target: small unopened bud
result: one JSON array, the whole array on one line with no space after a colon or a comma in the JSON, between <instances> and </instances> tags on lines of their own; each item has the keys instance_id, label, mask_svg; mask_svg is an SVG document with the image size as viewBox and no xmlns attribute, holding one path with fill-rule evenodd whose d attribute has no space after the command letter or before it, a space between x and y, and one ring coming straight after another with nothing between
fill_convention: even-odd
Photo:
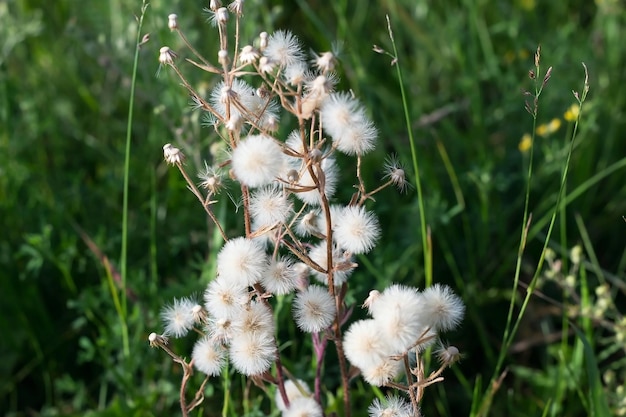
<instances>
[{"instance_id":1,"label":"small unopened bud","mask_svg":"<svg viewBox=\"0 0 626 417\"><path fill-rule=\"evenodd\" d=\"M534 79L536 78L536 74L535 74L534 70L529 70L528 75L530 79Z\"/></svg>"},{"instance_id":2,"label":"small unopened bud","mask_svg":"<svg viewBox=\"0 0 626 417\"><path fill-rule=\"evenodd\" d=\"M228 20L229 19L228 10L224 7L220 7L216 12L216 18L217 22L221 24L225 24Z\"/></svg>"},{"instance_id":3,"label":"small unopened bud","mask_svg":"<svg viewBox=\"0 0 626 417\"><path fill-rule=\"evenodd\" d=\"M216 10L222 6L222 4L220 0L210 0L209 6L210 10L216 11L214 10Z\"/></svg>"},{"instance_id":4,"label":"small unopened bud","mask_svg":"<svg viewBox=\"0 0 626 417\"><path fill-rule=\"evenodd\" d=\"M218 53L218 62L223 66L227 66L229 63L228 51L224 50L220 50Z\"/></svg>"},{"instance_id":5,"label":"small unopened bud","mask_svg":"<svg viewBox=\"0 0 626 417\"><path fill-rule=\"evenodd\" d=\"M168 340L165 336L159 335L153 332L149 335L148 340L151 347L158 347L165 346L168 344Z\"/></svg>"},{"instance_id":6,"label":"small unopened bud","mask_svg":"<svg viewBox=\"0 0 626 417\"><path fill-rule=\"evenodd\" d=\"M175 14L170 14L168 17L168 26L171 31L178 29L177 15Z\"/></svg>"},{"instance_id":7,"label":"small unopened bud","mask_svg":"<svg viewBox=\"0 0 626 417\"><path fill-rule=\"evenodd\" d=\"M163 146L164 158L167 163L171 165L176 165L184 162L185 158L184 154L177 148L168 143Z\"/></svg>"},{"instance_id":8,"label":"small unopened bud","mask_svg":"<svg viewBox=\"0 0 626 417\"><path fill-rule=\"evenodd\" d=\"M259 48L262 52L267 46L268 42L268 33L266 32L261 32L259 36L260 38Z\"/></svg>"}]
</instances>

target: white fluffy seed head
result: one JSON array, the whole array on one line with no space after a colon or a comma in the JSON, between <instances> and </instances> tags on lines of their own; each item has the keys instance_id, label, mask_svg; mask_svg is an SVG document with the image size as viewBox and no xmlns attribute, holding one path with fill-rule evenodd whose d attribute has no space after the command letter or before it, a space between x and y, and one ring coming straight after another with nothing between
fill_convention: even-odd
<instances>
[{"instance_id":1,"label":"white fluffy seed head","mask_svg":"<svg viewBox=\"0 0 626 417\"><path fill-rule=\"evenodd\" d=\"M296 381L289 379L284 382L284 388L290 403L295 400L299 398L306 397L310 396L311 392L307 384L303 381L299 379ZM277 389L275 396L275 401L277 408L283 412L287 410L287 408L279 391Z\"/></svg>"},{"instance_id":2,"label":"white fluffy seed head","mask_svg":"<svg viewBox=\"0 0 626 417\"><path fill-rule=\"evenodd\" d=\"M226 350L221 344L217 343L208 336L204 336L195 343L192 353L192 358L194 362L194 366L200 371L210 376L215 376L220 374L226 362Z\"/></svg>"},{"instance_id":3,"label":"white fluffy seed head","mask_svg":"<svg viewBox=\"0 0 626 417\"><path fill-rule=\"evenodd\" d=\"M271 137L264 135L250 135L239 143L232 153L232 165L233 171L237 179L242 183L250 187L257 187L271 184L282 171L284 160L281 148Z\"/></svg>"},{"instance_id":4,"label":"white fluffy seed head","mask_svg":"<svg viewBox=\"0 0 626 417\"><path fill-rule=\"evenodd\" d=\"M307 81L307 65L302 61L298 61L293 64L289 65L285 68L284 78L290 85L296 86L301 85Z\"/></svg>"},{"instance_id":5,"label":"white fluffy seed head","mask_svg":"<svg viewBox=\"0 0 626 417\"><path fill-rule=\"evenodd\" d=\"M360 369L370 368L374 366L390 354L384 340L381 337L379 323L372 319L356 321L350 326L344 336L344 350L347 358L351 364Z\"/></svg>"},{"instance_id":6,"label":"white fluffy seed head","mask_svg":"<svg viewBox=\"0 0 626 417\"><path fill-rule=\"evenodd\" d=\"M292 203L282 191L280 188L273 186L267 186L254 191L250 198L250 213L253 221L259 229L279 223L286 223L292 213Z\"/></svg>"},{"instance_id":7,"label":"white fluffy seed head","mask_svg":"<svg viewBox=\"0 0 626 417\"><path fill-rule=\"evenodd\" d=\"M314 333L319 332L329 327L332 323L335 317L336 311L334 299L330 295L327 289L321 286L311 285L305 290L299 293L294 300L293 311L296 323L303 332Z\"/></svg>"},{"instance_id":8,"label":"white fluffy seed head","mask_svg":"<svg viewBox=\"0 0 626 417\"><path fill-rule=\"evenodd\" d=\"M379 223L375 215L371 212L366 211L364 207L350 206L346 206L340 211L338 216L333 218L333 228L334 232L333 237L339 246L354 254L361 254L369 252L375 245L380 236L380 228Z\"/></svg>"},{"instance_id":9,"label":"white fluffy seed head","mask_svg":"<svg viewBox=\"0 0 626 417\"><path fill-rule=\"evenodd\" d=\"M395 379L402 369L402 361L389 358L385 358L375 365L361 369L362 375L366 382L375 386L382 386Z\"/></svg>"},{"instance_id":10,"label":"white fluffy seed head","mask_svg":"<svg viewBox=\"0 0 626 417\"><path fill-rule=\"evenodd\" d=\"M323 417L323 411L320 405L316 402L314 398L308 397L300 397L295 399L290 404L289 408L282 413L282 417Z\"/></svg>"},{"instance_id":11,"label":"white fluffy seed head","mask_svg":"<svg viewBox=\"0 0 626 417\"><path fill-rule=\"evenodd\" d=\"M362 155L374 149L377 136L377 131L373 124L368 118L359 102L348 93L343 92L330 94L323 102L321 108L322 121L324 129L331 137L338 150L349 155Z\"/></svg>"},{"instance_id":12,"label":"white fluffy seed head","mask_svg":"<svg viewBox=\"0 0 626 417\"><path fill-rule=\"evenodd\" d=\"M437 332L450 330L458 326L464 316L465 307L461 299L446 285L435 284L422 292L422 299L424 314L424 320L425 324Z\"/></svg>"},{"instance_id":13,"label":"white fluffy seed head","mask_svg":"<svg viewBox=\"0 0 626 417\"><path fill-rule=\"evenodd\" d=\"M171 305L164 306L161 312L161 316L165 326L164 335L170 337L179 338L185 336L195 323L194 307L198 304L190 298L181 298L179 299L175 299Z\"/></svg>"},{"instance_id":14,"label":"white fluffy seed head","mask_svg":"<svg viewBox=\"0 0 626 417\"><path fill-rule=\"evenodd\" d=\"M248 300L248 293L247 288L234 281L226 279L222 277L218 277L209 283L204 293L205 308L211 316L218 319L222 318L229 319L238 315L241 311Z\"/></svg>"},{"instance_id":15,"label":"white fluffy seed head","mask_svg":"<svg viewBox=\"0 0 626 417\"><path fill-rule=\"evenodd\" d=\"M248 376L262 374L270 368L275 359L275 347L273 335L263 332L236 332L230 340L229 354L230 360L236 370L241 373Z\"/></svg>"},{"instance_id":16,"label":"white fluffy seed head","mask_svg":"<svg viewBox=\"0 0 626 417\"><path fill-rule=\"evenodd\" d=\"M382 402L380 399L376 398L368 408L369 417L420 417L413 414L413 409L412 405L402 398L394 395L388 395Z\"/></svg>"},{"instance_id":17,"label":"white fluffy seed head","mask_svg":"<svg viewBox=\"0 0 626 417\"><path fill-rule=\"evenodd\" d=\"M267 292L276 295L283 295L291 293L295 290L297 283L297 273L292 260L286 257L281 257L281 258L271 260L268 268L265 274L262 276L260 281Z\"/></svg>"},{"instance_id":18,"label":"white fluffy seed head","mask_svg":"<svg viewBox=\"0 0 626 417\"><path fill-rule=\"evenodd\" d=\"M304 54L303 53L299 41L295 35L289 31L279 30L270 35L267 41L267 45L263 51L264 56L268 57L271 61L275 62L284 67L290 65L292 65L299 61L303 61Z\"/></svg>"},{"instance_id":19,"label":"white fluffy seed head","mask_svg":"<svg viewBox=\"0 0 626 417\"><path fill-rule=\"evenodd\" d=\"M393 352L400 353L408 349L412 346L420 339L427 328L424 322L424 310L421 295L416 289L404 286L398 284L394 284L386 289L374 300L370 303L369 308L373 318L380 323L385 323L381 327L381 337L384 337Z\"/></svg>"},{"instance_id":20,"label":"white fluffy seed head","mask_svg":"<svg viewBox=\"0 0 626 417\"><path fill-rule=\"evenodd\" d=\"M306 237L312 235L316 235L323 234L324 230L322 229L323 219L319 210L320 209L315 209L301 214L296 224L295 231L299 236Z\"/></svg>"},{"instance_id":21,"label":"white fluffy seed head","mask_svg":"<svg viewBox=\"0 0 626 417\"><path fill-rule=\"evenodd\" d=\"M251 333L258 332L270 334L274 334L275 329L272 311L270 309L266 304L259 302L253 301L243 309L237 316L233 318L233 325L238 332L247 332Z\"/></svg>"},{"instance_id":22,"label":"white fluffy seed head","mask_svg":"<svg viewBox=\"0 0 626 417\"><path fill-rule=\"evenodd\" d=\"M257 282L266 271L268 263L266 254L263 248L258 242L241 237L228 241L219 253L217 257L217 272L220 278L242 287L250 286Z\"/></svg>"}]
</instances>

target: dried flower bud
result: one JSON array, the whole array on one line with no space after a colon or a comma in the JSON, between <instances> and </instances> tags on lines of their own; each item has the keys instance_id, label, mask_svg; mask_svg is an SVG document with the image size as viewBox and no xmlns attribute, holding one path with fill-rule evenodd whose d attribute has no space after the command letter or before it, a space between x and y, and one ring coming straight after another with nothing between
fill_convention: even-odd
<instances>
[{"instance_id":1,"label":"dried flower bud","mask_svg":"<svg viewBox=\"0 0 626 417\"><path fill-rule=\"evenodd\" d=\"M229 20L228 9L224 7L220 7L216 12L216 21L220 24L224 24Z\"/></svg>"},{"instance_id":2,"label":"dried flower bud","mask_svg":"<svg viewBox=\"0 0 626 417\"><path fill-rule=\"evenodd\" d=\"M330 72L334 70L337 62L335 55L331 52L325 52L318 56L316 54L314 62L316 67L324 74Z\"/></svg>"},{"instance_id":3,"label":"dried flower bud","mask_svg":"<svg viewBox=\"0 0 626 417\"><path fill-rule=\"evenodd\" d=\"M384 166L384 171L385 173L384 178L388 180L397 187L400 192L406 191L410 184L406 180L405 171L402 166L398 159L396 155L390 155L386 160Z\"/></svg>"},{"instance_id":4,"label":"dried flower bud","mask_svg":"<svg viewBox=\"0 0 626 417\"><path fill-rule=\"evenodd\" d=\"M234 0L233 2L229 4L228 9L233 13L239 16L243 15L243 10L244 0Z\"/></svg>"},{"instance_id":5,"label":"dried flower bud","mask_svg":"<svg viewBox=\"0 0 626 417\"><path fill-rule=\"evenodd\" d=\"M239 58L239 60L241 64L249 64L255 62L259 57L259 53L255 50L253 46L249 45L247 45L242 48Z\"/></svg>"},{"instance_id":6,"label":"dried flower bud","mask_svg":"<svg viewBox=\"0 0 626 417\"><path fill-rule=\"evenodd\" d=\"M529 70L528 74L529 78L534 80L536 78L536 74L535 74L534 70Z\"/></svg>"},{"instance_id":7,"label":"dried flower bud","mask_svg":"<svg viewBox=\"0 0 626 417\"><path fill-rule=\"evenodd\" d=\"M222 6L222 4L220 0L210 0L209 6L210 10L216 11L218 9Z\"/></svg>"},{"instance_id":8,"label":"dried flower bud","mask_svg":"<svg viewBox=\"0 0 626 417\"><path fill-rule=\"evenodd\" d=\"M384 54L385 52L385 50L379 46L377 45L373 45L373 51L380 54Z\"/></svg>"},{"instance_id":9,"label":"dried flower bud","mask_svg":"<svg viewBox=\"0 0 626 417\"><path fill-rule=\"evenodd\" d=\"M259 69L261 73L271 73L274 69L274 64L268 57L262 56L259 60Z\"/></svg>"},{"instance_id":10,"label":"dried flower bud","mask_svg":"<svg viewBox=\"0 0 626 417\"><path fill-rule=\"evenodd\" d=\"M205 161L205 169L198 175L201 180L200 185L204 188L208 190L212 194L218 194L222 186L222 173L217 169L208 166Z\"/></svg>"},{"instance_id":11,"label":"dried flower bud","mask_svg":"<svg viewBox=\"0 0 626 417\"><path fill-rule=\"evenodd\" d=\"M177 56L177 54L167 46L163 46L165 47L160 48L159 55L159 62L164 65L172 65L174 64L174 60Z\"/></svg>"},{"instance_id":12,"label":"dried flower bud","mask_svg":"<svg viewBox=\"0 0 626 417\"><path fill-rule=\"evenodd\" d=\"M181 150L173 146L168 143L163 146L164 158L167 163L171 165L176 165L182 163L185 159L185 157Z\"/></svg>"},{"instance_id":13,"label":"dried flower bud","mask_svg":"<svg viewBox=\"0 0 626 417\"><path fill-rule=\"evenodd\" d=\"M373 303L378 299L381 295L380 291L376 290L371 290L373 291L370 291L368 296L366 300L364 302L362 306L363 308L367 308L369 312L370 311L371 311Z\"/></svg>"},{"instance_id":14,"label":"dried flower bud","mask_svg":"<svg viewBox=\"0 0 626 417\"><path fill-rule=\"evenodd\" d=\"M439 360L442 365L449 366L458 361L461 357L459 350L454 346L450 346L446 347L442 346L437 352L437 356Z\"/></svg>"},{"instance_id":15,"label":"dried flower bud","mask_svg":"<svg viewBox=\"0 0 626 417\"><path fill-rule=\"evenodd\" d=\"M178 29L177 15L175 14L170 14L168 17L168 26L171 31Z\"/></svg>"}]
</instances>

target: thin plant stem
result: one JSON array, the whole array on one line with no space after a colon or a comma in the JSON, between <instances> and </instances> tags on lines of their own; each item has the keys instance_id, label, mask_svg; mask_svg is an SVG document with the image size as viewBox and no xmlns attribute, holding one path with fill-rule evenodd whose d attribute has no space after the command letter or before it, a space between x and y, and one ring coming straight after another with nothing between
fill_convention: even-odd
<instances>
[{"instance_id":1,"label":"thin plant stem","mask_svg":"<svg viewBox=\"0 0 626 417\"><path fill-rule=\"evenodd\" d=\"M122 329L123 354L127 359L130 355L130 350L128 333L128 329L126 321L127 311L127 297L126 293L127 281L127 263L128 241L128 212L131 142L136 83L138 68L139 54L141 43L142 35L141 35L144 17L148 7L146 0L143 0L140 15L137 19L137 28L135 53L133 62L132 77L130 90L129 105L126 133L124 172L123 197L122 222L122 238L120 260L121 286L121 312L119 316Z\"/></svg>"},{"instance_id":2,"label":"thin plant stem","mask_svg":"<svg viewBox=\"0 0 626 417\"><path fill-rule=\"evenodd\" d=\"M428 241L426 222L426 216L423 193L420 174L419 164L412 127L408 104L408 100L404 86L402 71L399 62L399 56L393 33L389 16L386 16L388 31L393 49L393 61L392 63L395 67L398 78L408 136L410 145L415 178L416 187L418 196L418 205L420 213L420 228L422 244L425 279L425 287L430 287L433 282L432 259L432 249Z\"/></svg>"}]
</instances>

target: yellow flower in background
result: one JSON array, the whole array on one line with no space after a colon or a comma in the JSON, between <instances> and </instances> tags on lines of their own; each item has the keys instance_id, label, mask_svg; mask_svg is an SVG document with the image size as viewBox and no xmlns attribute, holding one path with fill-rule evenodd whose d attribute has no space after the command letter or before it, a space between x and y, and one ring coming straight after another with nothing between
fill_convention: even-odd
<instances>
[{"instance_id":1,"label":"yellow flower in background","mask_svg":"<svg viewBox=\"0 0 626 417\"><path fill-rule=\"evenodd\" d=\"M537 135L544 137L548 136L553 133L557 131L560 128L561 124L561 120L557 118L553 118L550 122L546 124L542 124L537 127L536 130Z\"/></svg>"},{"instance_id":2,"label":"yellow flower in background","mask_svg":"<svg viewBox=\"0 0 626 417\"><path fill-rule=\"evenodd\" d=\"M518 51L518 57L520 60L524 60L528 58L530 55L530 53L528 49L522 49Z\"/></svg>"},{"instance_id":3,"label":"yellow flower in background","mask_svg":"<svg viewBox=\"0 0 626 417\"><path fill-rule=\"evenodd\" d=\"M509 51L506 51L503 57L503 59L506 64L510 64L513 63L516 57L516 53L512 50L507 50Z\"/></svg>"},{"instance_id":4,"label":"yellow flower in background","mask_svg":"<svg viewBox=\"0 0 626 417\"><path fill-rule=\"evenodd\" d=\"M575 103L568 108L564 114L564 119L569 122L573 122L577 120L580 111L580 107L579 104Z\"/></svg>"},{"instance_id":5,"label":"yellow flower in background","mask_svg":"<svg viewBox=\"0 0 626 417\"><path fill-rule=\"evenodd\" d=\"M536 5L535 0L518 0L518 4L523 10L530 11L534 10Z\"/></svg>"},{"instance_id":6,"label":"yellow flower in background","mask_svg":"<svg viewBox=\"0 0 626 417\"><path fill-rule=\"evenodd\" d=\"M525 133L522 137L518 145L518 147L519 151L523 153L527 152L530 148L532 144L532 138L530 134L529 133Z\"/></svg>"}]
</instances>

